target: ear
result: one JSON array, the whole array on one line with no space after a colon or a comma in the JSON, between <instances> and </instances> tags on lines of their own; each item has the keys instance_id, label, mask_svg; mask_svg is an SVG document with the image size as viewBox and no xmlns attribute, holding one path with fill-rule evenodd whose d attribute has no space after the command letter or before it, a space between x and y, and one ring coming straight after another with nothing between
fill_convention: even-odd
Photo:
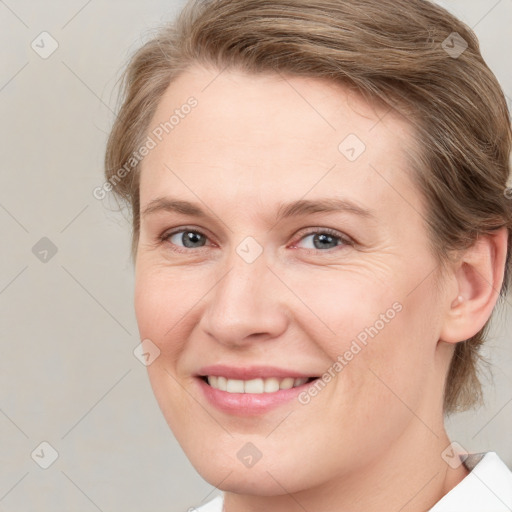
<instances>
[{"instance_id":1,"label":"ear","mask_svg":"<svg viewBox=\"0 0 512 512\"><path fill-rule=\"evenodd\" d=\"M499 292L503 282L507 249L508 229L504 227L489 233L480 236L474 244L462 254L453 270L456 283L455 291L448 299L451 303L445 317L440 336L440 340L450 343L455 343L469 339L477 333L485 324L490 317L499 296Z\"/></svg>"}]
</instances>

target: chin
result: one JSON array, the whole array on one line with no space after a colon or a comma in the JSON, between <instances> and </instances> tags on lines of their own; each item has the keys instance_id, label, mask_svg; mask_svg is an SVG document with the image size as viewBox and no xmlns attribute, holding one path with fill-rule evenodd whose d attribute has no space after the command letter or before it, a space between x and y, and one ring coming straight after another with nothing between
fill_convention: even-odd
<instances>
[{"instance_id":1,"label":"chin","mask_svg":"<svg viewBox=\"0 0 512 512\"><path fill-rule=\"evenodd\" d=\"M263 458L250 468L245 467L237 458L225 457L218 453L214 460L207 461L202 454L197 454L197 461L189 453L187 456L201 477L210 484L224 491L240 494L263 496L276 496L298 492L310 486L312 482L311 474L297 474L298 461L291 469L279 465L279 461L275 461L271 459L264 460Z\"/></svg>"},{"instance_id":2,"label":"chin","mask_svg":"<svg viewBox=\"0 0 512 512\"><path fill-rule=\"evenodd\" d=\"M262 496L276 496L286 494L285 488L289 492L296 492L301 489L294 487L293 482L283 481L284 479L278 475L277 478L271 471L272 477L267 473L253 473L252 471L246 472L238 468L219 484L219 473L216 471L199 472L202 478L212 485L223 491L239 494Z\"/></svg>"}]
</instances>

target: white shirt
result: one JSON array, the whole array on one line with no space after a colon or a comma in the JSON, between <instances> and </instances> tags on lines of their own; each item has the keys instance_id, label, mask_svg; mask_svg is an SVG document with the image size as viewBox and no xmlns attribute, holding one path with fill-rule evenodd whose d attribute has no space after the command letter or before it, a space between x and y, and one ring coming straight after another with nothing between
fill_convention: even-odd
<instances>
[{"instance_id":1,"label":"white shirt","mask_svg":"<svg viewBox=\"0 0 512 512\"><path fill-rule=\"evenodd\" d=\"M456 486L443 497L429 512L512 512L512 473L495 452L470 454L463 462L470 473ZM223 496L220 495L204 505L190 511L200 512L223 512Z\"/></svg>"}]
</instances>

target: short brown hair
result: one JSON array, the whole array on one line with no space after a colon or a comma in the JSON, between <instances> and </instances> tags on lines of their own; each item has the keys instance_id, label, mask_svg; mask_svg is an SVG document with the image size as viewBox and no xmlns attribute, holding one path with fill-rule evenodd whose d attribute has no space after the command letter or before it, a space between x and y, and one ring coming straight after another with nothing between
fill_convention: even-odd
<instances>
[{"instance_id":1,"label":"short brown hair","mask_svg":"<svg viewBox=\"0 0 512 512\"><path fill-rule=\"evenodd\" d=\"M512 226L510 202L506 195L512 135L507 104L499 84L481 56L477 39L471 29L442 8L425 0L190 0L175 22L165 25L160 32L133 55L122 78L121 95L122 105L108 140L105 161L105 174L117 196L129 204L133 221L132 257L135 261L140 226L139 164L122 180L112 180L146 137L150 122L161 98L171 81L193 64L213 65L220 70L231 67L251 73L272 72L326 79L350 86L369 100L386 104L407 116L415 132L419 150L412 162L412 177L426 200L429 241L442 267L451 252L470 247L479 236L505 226L509 234L504 283L500 291L501 300L506 296L511 264L510 249ZM456 344L445 386L444 409L446 414L468 408L483 401L478 372L479 350L488 328L489 320L476 335Z\"/></svg>"}]
</instances>

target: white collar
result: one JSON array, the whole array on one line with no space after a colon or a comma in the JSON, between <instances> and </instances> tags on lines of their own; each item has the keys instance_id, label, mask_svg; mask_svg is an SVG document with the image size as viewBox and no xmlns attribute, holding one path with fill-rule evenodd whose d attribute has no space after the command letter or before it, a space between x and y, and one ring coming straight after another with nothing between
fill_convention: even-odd
<instances>
[{"instance_id":1,"label":"white collar","mask_svg":"<svg viewBox=\"0 0 512 512\"><path fill-rule=\"evenodd\" d=\"M470 472L465 478L442 498L429 512L512 512L512 473L495 452L469 454L465 461L463 456L459 455L463 463Z\"/></svg>"}]
</instances>

